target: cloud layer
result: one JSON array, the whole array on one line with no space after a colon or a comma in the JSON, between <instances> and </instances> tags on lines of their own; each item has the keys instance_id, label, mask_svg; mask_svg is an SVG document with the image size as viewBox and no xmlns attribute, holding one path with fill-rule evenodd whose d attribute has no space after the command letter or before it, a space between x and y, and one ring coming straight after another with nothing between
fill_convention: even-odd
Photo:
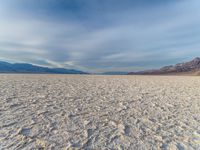
<instances>
[{"instance_id":1,"label":"cloud layer","mask_svg":"<svg viewBox=\"0 0 200 150\"><path fill-rule=\"evenodd\" d=\"M113 71L127 71L140 70L154 68L175 63L180 61L184 61L200 55L200 22L198 18L200 17L200 2L197 0L183 1L171 1L163 2L156 0L152 0L151 3L147 0L135 1L123 0L103 0L99 1L87 0L86 1L76 0L59 1L55 0L39 1L41 0L15 0L14 2L10 0L2 0L0 8L0 59L15 62L26 62L44 66L57 67L63 67L76 69L80 69L84 71L96 72Z\"/></svg>"}]
</instances>

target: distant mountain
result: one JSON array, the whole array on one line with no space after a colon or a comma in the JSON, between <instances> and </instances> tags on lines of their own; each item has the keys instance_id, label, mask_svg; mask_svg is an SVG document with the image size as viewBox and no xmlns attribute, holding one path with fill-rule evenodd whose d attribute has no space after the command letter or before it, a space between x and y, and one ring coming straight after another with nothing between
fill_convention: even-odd
<instances>
[{"instance_id":1,"label":"distant mountain","mask_svg":"<svg viewBox=\"0 0 200 150\"><path fill-rule=\"evenodd\" d=\"M185 74L196 75L200 75L200 58L198 57L192 60L192 61L176 64L177 65L166 66L157 70L152 70L136 72L131 72L127 74L131 75L165 75L170 74L168 75L172 74L176 75L183 74L183 75Z\"/></svg>"},{"instance_id":2,"label":"distant mountain","mask_svg":"<svg viewBox=\"0 0 200 150\"><path fill-rule=\"evenodd\" d=\"M86 74L88 73L77 70L61 68L51 68L38 66L30 64L22 63L17 63L13 64L1 61L0 62L0 73L42 73L59 74Z\"/></svg>"},{"instance_id":3,"label":"distant mountain","mask_svg":"<svg viewBox=\"0 0 200 150\"><path fill-rule=\"evenodd\" d=\"M105 75L127 75L129 73L127 72L105 72L101 74Z\"/></svg>"}]
</instances>

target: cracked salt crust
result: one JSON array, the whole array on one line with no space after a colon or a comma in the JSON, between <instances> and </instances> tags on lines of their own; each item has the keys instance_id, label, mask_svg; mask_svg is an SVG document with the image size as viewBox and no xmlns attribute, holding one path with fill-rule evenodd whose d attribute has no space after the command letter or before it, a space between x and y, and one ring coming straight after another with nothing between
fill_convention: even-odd
<instances>
[{"instance_id":1,"label":"cracked salt crust","mask_svg":"<svg viewBox=\"0 0 200 150\"><path fill-rule=\"evenodd\" d=\"M136 149L149 150L154 149L173 150L200 150L200 77L152 76L104 76L82 75L6 75L0 75L0 149L10 150L19 149L98 149Z\"/></svg>"}]
</instances>

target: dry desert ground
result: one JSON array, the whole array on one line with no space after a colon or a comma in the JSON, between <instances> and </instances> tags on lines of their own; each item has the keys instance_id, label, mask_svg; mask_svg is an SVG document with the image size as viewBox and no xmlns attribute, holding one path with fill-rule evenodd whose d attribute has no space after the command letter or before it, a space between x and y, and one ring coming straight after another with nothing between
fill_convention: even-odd
<instances>
[{"instance_id":1,"label":"dry desert ground","mask_svg":"<svg viewBox=\"0 0 200 150\"><path fill-rule=\"evenodd\" d=\"M117 150L119 149L142 150L200 150L200 77L174 76L121 76L75 75L40 75L4 74L0 76L0 150L7 150L52 149L58 150L71 149Z\"/></svg>"}]
</instances>

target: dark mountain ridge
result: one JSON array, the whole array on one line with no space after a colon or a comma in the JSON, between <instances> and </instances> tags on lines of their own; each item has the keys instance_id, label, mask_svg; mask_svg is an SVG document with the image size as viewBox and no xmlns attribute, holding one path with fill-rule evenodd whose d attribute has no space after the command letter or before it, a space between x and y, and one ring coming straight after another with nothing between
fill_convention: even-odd
<instances>
[{"instance_id":1,"label":"dark mountain ridge","mask_svg":"<svg viewBox=\"0 0 200 150\"><path fill-rule=\"evenodd\" d=\"M168 75L172 74L176 75L183 74L200 75L200 58L198 57L197 57L191 61L182 63L179 63L175 65L166 66L162 68L156 70L152 70L136 72L131 72L127 74L131 75L163 75L161 74L165 75L170 74Z\"/></svg>"},{"instance_id":2,"label":"dark mountain ridge","mask_svg":"<svg viewBox=\"0 0 200 150\"><path fill-rule=\"evenodd\" d=\"M88 74L85 72L81 71L72 69L58 68L51 68L38 66L30 64L24 63L16 63L12 64L7 62L1 61L0 62L0 73L39 73L37 74L41 73L48 74L48 73L53 74Z\"/></svg>"}]
</instances>

